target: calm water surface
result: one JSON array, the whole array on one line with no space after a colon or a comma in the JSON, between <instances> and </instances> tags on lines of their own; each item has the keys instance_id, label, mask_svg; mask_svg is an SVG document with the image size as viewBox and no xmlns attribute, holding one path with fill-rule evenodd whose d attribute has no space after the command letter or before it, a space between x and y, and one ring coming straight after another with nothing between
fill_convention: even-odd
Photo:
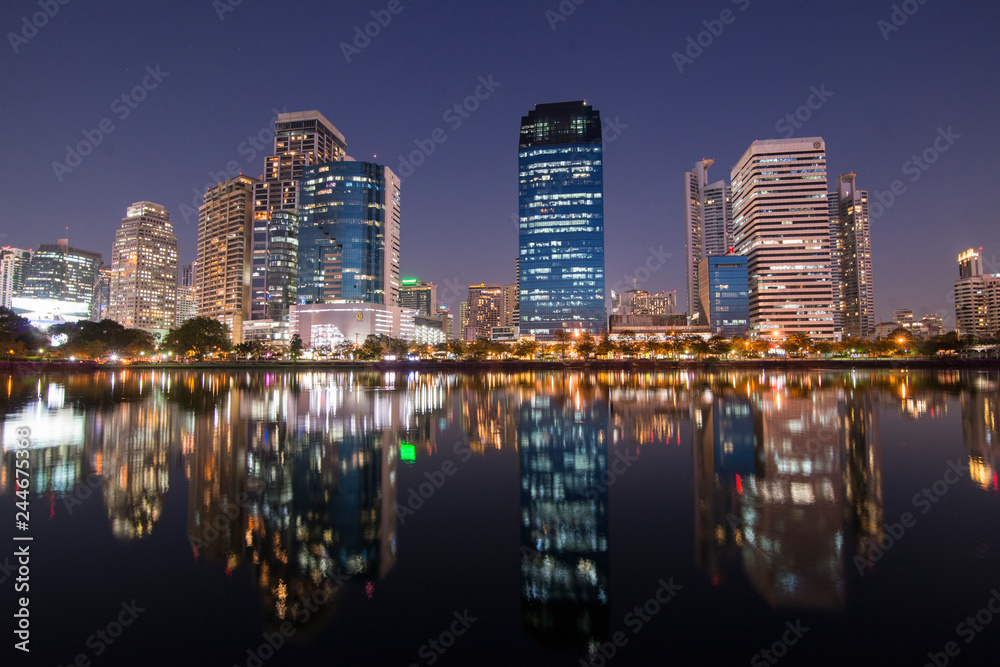
<instances>
[{"instance_id":1,"label":"calm water surface","mask_svg":"<svg viewBox=\"0 0 1000 667\"><path fill-rule=\"evenodd\" d=\"M0 565L13 557L15 535L31 535L31 654L13 651L14 573L0 570L5 665L205 665L230 666L397 665L915 665L936 664L997 665L1000 658L1000 577L1000 373L967 371L764 372L760 371L530 372L512 374L139 372L126 370L88 375L0 376L3 449L0 479ZM15 432L30 427L30 528L15 529Z\"/></svg>"}]
</instances>

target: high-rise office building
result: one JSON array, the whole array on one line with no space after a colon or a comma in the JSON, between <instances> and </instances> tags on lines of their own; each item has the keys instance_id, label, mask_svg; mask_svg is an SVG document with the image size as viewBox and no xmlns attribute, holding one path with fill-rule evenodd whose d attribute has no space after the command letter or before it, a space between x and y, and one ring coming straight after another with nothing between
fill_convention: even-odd
<instances>
[{"instance_id":1,"label":"high-rise office building","mask_svg":"<svg viewBox=\"0 0 1000 667\"><path fill-rule=\"evenodd\" d=\"M478 285L470 285L468 291L467 309L467 322L464 333L464 340L469 341L475 341L481 337L490 338L492 328L501 326L503 310L504 286L499 284L482 284Z\"/></svg>"},{"instance_id":2,"label":"high-rise office building","mask_svg":"<svg viewBox=\"0 0 1000 667\"><path fill-rule=\"evenodd\" d=\"M747 150L732 170L733 229L735 252L748 257L751 332L772 340L782 340L797 332L819 339L834 339L833 294L825 146L823 138L757 140Z\"/></svg>"},{"instance_id":3,"label":"high-rise office building","mask_svg":"<svg viewBox=\"0 0 1000 667\"><path fill-rule=\"evenodd\" d=\"M56 245L43 244L33 253L19 295L12 297L12 310L38 324L45 325L67 321L76 321L89 318L99 267L102 263L102 254L70 247L67 239L60 239Z\"/></svg>"},{"instance_id":4,"label":"high-rise office building","mask_svg":"<svg viewBox=\"0 0 1000 667\"><path fill-rule=\"evenodd\" d=\"M242 321L250 319L251 252L253 190L258 180L245 176L238 176L209 189L204 196L204 203L199 207L197 259L188 279L193 283L195 313L199 316L210 317L228 325L233 343L242 342ZM181 312L179 295L178 300L178 325L189 314ZM192 289L191 285L185 287L186 291Z\"/></svg>"},{"instance_id":5,"label":"high-rise office building","mask_svg":"<svg viewBox=\"0 0 1000 667\"><path fill-rule=\"evenodd\" d=\"M195 288L178 284L177 289L175 323L175 327L179 327L189 320L197 316L197 293ZM241 339L233 339L237 342Z\"/></svg>"},{"instance_id":6,"label":"high-rise office building","mask_svg":"<svg viewBox=\"0 0 1000 667\"><path fill-rule=\"evenodd\" d=\"M707 257L699 263L699 275L700 299L706 319L705 324L711 327L712 333L728 336L745 336L749 331L750 325L749 302L749 283L746 257L737 255L717 255Z\"/></svg>"},{"instance_id":7,"label":"high-rise office building","mask_svg":"<svg viewBox=\"0 0 1000 667\"><path fill-rule=\"evenodd\" d=\"M181 266L178 284L187 287L195 287L195 274L197 262Z\"/></svg>"},{"instance_id":8,"label":"high-rise office building","mask_svg":"<svg viewBox=\"0 0 1000 667\"><path fill-rule=\"evenodd\" d=\"M298 303L306 304L348 301L399 306L400 291L400 180L390 168L379 164L346 160L303 168L299 184Z\"/></svg>"},{"instance_id":9,"label":"high-rise office building","mask_svg":"<svg viewBox=\"0 0 1000 667\"><path fill-rule=\"evenodd\" d=\"M110 265L102 265L98 269L97 278L95 284L89 319L95 322L99 322L107 318L110 301L110 294L112 270Z\"/></svg>"},{"instance_id":10,"label":"high-rise office building","mask_svg":"<svg viewBox=\"0 0 1000 667\"><path fill-rule=\"evenodd\" d=\"M503 286L503 310L501 316L501 322L499 326L506 327L517 327L519 324L518 318L519 288L517 284L512 284Z\"/></svg>"},{"instance_id":11,"label":"high-rise office building","mask_svg":"<svg viewBox=\"0 0 1000 667\"><path fill-rule=\"evenodd\" d=\"M457 324L458 326L458 331L455 337L459 340L465 340L466 332L469 323L468 312L468 308L469 304L467 300L461 302L459 310L459 316Z\"/></svg>"},{"instance_id":12,"label":"high-rise office building","mask_svg":"<svg viewBox=\"0 0 1000 667\"><path fill-rule=\"evenodd\" d=\"M129 206L121 227L116 233L112 253L112 269L108 318L126 327L165 332L176 325L176 298L178 267L177 241L168 212L163 206L143 200Z\"/></svg>"},{"instance_id":13,"label":"high-rise office building","mask_svg":"<svg viewBox=\"0 0 1000 667\"><path fill-rule=\"evenodd\" d=\"M996 336L1000 330L1000 275L983 275L981 253L971 248L958 257L960 278L954 285L957 331L960 336L974 336L981 338Z\"/></svg>"},{"instance_id":14,"label":"high-rise office building","mask_svg":"<svg viewBox=\"0 0 1000 667\"><path fill-rule=\"evenodd\" d=\"M730 251L732 244L731 187L724 180L708 183L708 169L715 163L715 159L705 159L696 163L693 171L685 173L685 249L687 276L687 314L691 325L705 325L705 312L699 302L700 290L698 282L699 262L710 255L724 255Z\"/></svg>"},{"instance_id":15,"label":"high-rise office building","mask_svg":"<svg viewBox=\"0 0 1000 667\"><path fill-rule=\"evenodd\" d=\"M868 193L856 188L856 173L848 173L838 178L837 191L828 194L831 235L831 275L833 279L835 328L847 337L868 338L877 323L875 319L875 303Z\"/></svg>"},{"instance_id":16,"label":"high-rise office building","mask_svg":"<svg viewBox=\"0 0 1000 667\"><path fill-rule=\"evenodd\" d=\"M514 308L510 326L519 327L520 325L520 258L515 258L515 292L516 296L514 304Z\"/></svg>"},{"instance_id":17,"label":"high-rise office building","mask_svg":"<svg viewBox=\"0 0 1000 667\"><path fill-rule=\"evenodd\" d=\"M437 316L439 308L437 301L437 284L423 282L414 278L401 280L400 299L400 306L407 309L415 310L426 316Z\"/></svg>"},{"instance_id":18,"label":"high-rise office building","mask_svg":"<svg viewBox=\"0 0 1000 667\"><path fill-rule=\"evenodd\" d=\"M581 101L537 105L521 121L519 149L519 234L520 290L519 318L521 334L533 334L542 339L551 338L556 330L583 329L596 333L606 328L605 289L602 126L599 112Z\"/></svg>"},{"instance_id":19,"label":"high-rise office building","mask_svg":"<svg viewBox=\"0 0 1000 667\"><path fill-rule=\"evenodd\" d=\"M25 280L33 251L29 249L23 249L5 246L0 249L0 306L10 308L13 297L19 294L24 285Z\"/></svg>"},{"instance_id":20,"label":"high-rise office building","mask_svg":"<svg viewBox=\"0 0 1000 667\"><path fill-rule=\"evenodd\" d=\"M251 297L252 319L287 320L288 307L297 302L299 209L298 184L304 168L343 159L346 153L346 143L342 134L318 111L309 111L279 114L275 124L274 154L267 157L264 179L254 186Z\"/></svg>"}]
</instances>

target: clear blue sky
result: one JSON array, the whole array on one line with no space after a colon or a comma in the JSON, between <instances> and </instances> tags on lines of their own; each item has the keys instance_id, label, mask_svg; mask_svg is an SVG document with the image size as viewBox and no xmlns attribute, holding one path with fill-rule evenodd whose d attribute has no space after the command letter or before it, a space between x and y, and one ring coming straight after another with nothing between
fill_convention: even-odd
<instances>
[{"instance_id":1,"label":"clear blue sky","mask_svg":"<svg viewBox=\"0 0 1000 667\"><path fill-rule=\"evenodd\" d=\"M861 188L886 192L899 179L907 190L873 225L877 312L881 319L897 307L954 315L950 294L960 250L983 246L988 269L1000 273L998 85L1000 6L985 2L929 0L888 34L877 22L891 20L892 2L795 3L748 0L637 2L582 1L569 16L560 16L558 0L485 3L451 0L400 0L397 14L388 14L389 0L324 2L243 0L233 8L221 0L68 2L38 30L24 29L22 18L40 12L38 0L7 0L0 11L2 84L0 243L30 248L68 235L72 245L110 254L113 235L129 202L149 199L167 206L176 224L182 262L193 260L197 225L186 223L181 208L232 160L251 176L263 172L263 153L242 142L268 125L273 110L319 109L345 134L350 155L399 167L399 158L440 127L448 137L403 184L403 274L440 283L512 282L517 246L517 142L520 117L536 103L586 99L621 131L606 147L605 184L608 287L630 278L654 247L674 256L642 286L651 290L676 289L683 304L683 173L704 156L718 159L712 175L723 178L751 141L785 135L781 119L808 101L813 86L833 93L794 134L826 138L831 176L856 170ZM56 175L52 162L66 162L66 144L77 144L106 117L114 127L73 171ZM916 181L906 162L934 145L940 127L960 135ZM445 113L490 77L500 84L461 124ZM391 20L367 46L346 56L341 48L382 9ZM673 56L706 29L705 20L720 34L679 72ZM145 82L142 101L114 102ZM727 23L712 23L728 8Z\"/></svg>"}]
</instances>

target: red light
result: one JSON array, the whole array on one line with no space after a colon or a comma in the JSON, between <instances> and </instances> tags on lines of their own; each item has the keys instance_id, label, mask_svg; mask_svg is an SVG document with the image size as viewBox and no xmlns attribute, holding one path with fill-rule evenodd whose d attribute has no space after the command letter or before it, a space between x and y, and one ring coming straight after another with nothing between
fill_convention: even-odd
<instances>
[{"instance_id":1,"label":"red light","mask_svg":"<svg viewBox=\"0 0 1000 667\"><path fill-rule=\"evenodd\" d=\"M743 495L743 489L741 477L738 473L736 476L736 486L737 492L739 495Z\"/></svg>"}]
</instances>

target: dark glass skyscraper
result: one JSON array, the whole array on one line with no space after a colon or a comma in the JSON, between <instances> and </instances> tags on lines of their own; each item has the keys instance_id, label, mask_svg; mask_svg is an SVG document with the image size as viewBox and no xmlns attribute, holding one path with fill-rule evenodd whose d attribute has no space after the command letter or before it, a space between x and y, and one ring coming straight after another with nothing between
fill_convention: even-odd
<instances>
[{"instance_id":1,"label":"dark glass skyscraper","mask_svg":"<svg viewBox=\"0 0 1000 667\"><path fill-rule=\"evenodd\" d=\"M606 328L605 293L602 126L599 112L582 101L538 105L522 119L519 149L519 198L520 332L550 339L555 330L584 329L596 333Z\"/></svg>"},{"instance_id":2,"label":"dark glass skyscraper","mask_svg":"<svg viewBox=\"0 0 1000 667\"><path fill-rule=\"evenodd\" d=\"M400 181L386 166L365 162L339 161L304 168L299 186L300 210L298 256L298 301L303 304L343 301L398 305L400 284L399 269Z\"/></svg>"}]
</instances>

